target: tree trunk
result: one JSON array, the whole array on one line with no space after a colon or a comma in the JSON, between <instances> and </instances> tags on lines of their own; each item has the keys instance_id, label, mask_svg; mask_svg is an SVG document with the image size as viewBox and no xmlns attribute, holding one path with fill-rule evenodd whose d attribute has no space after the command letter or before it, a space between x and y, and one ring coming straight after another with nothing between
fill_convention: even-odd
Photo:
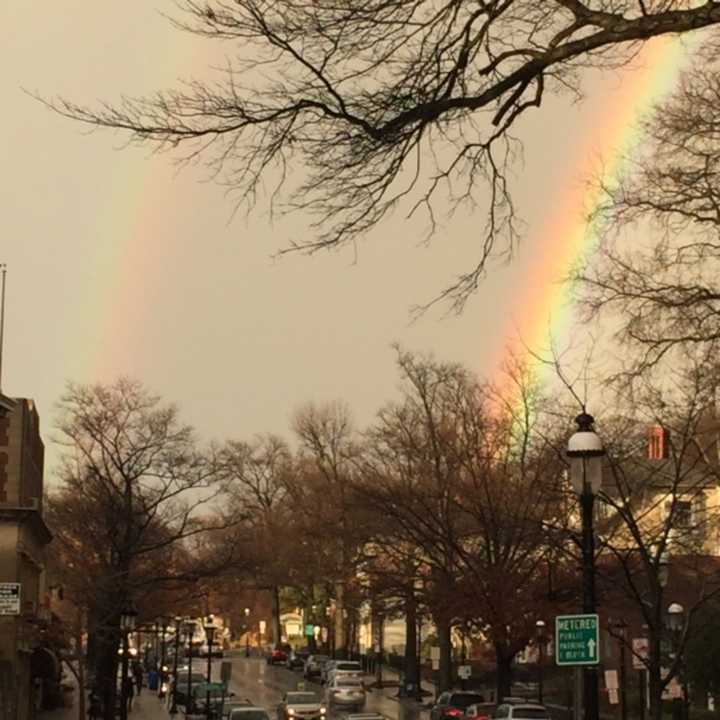
<instances>
[{"instance_id":1,"label":"tree trunk","mask_svg":"<svg viewBox=\"0 0 720 720\"><path fill-rule=\"evenodd\" d=\"M335 587L336 601L336 606L334 622L335 628L335 657L342 659L346 657L347 649L347 641L345 632L344 603L344 583L338 582Z\"/></svg>"},{"instance_id":2,"label":"tree trunk","mask_svg":"<svg viewBox=\"0 0 720 720\"><path fill-rule=\"evenodd\" d=\"M444 619L437 623L438 641L440 654L437 692L441 693L451 689L452 685L452 655L451 632L451 623Z\"/></svg>"},{"instance_id":3,"label":"tree trunk","mask_svg":"<svg viewBox=\"0 0 720 720\"><path fill-rule=\"evenodd\" d=\"M496 642L495 647L497 674L496 683L497 701L500 702L502 698L511 695L512 679L512 664L513 656L508 651L505 642Z\"/></svg>"},{"instance_id":4,"label":"tree trunk","mask_svg":"<svg viewBox=\"0 0 720 720\"><path fill-rule=\"evenodd\" d=\"M272 624L271 633L273 645L277 645L281 643L282 639L282 632L280 614L280 610L279 587L274 584L271 588L272 618Z\"/></svg>"},{"instance_id":5,"label":"tree trunk","mask_svg":"<svg viewBox=\"0 0 720 720\"><path fill-rule=\"evenodd\" d=\"M661 720L662 716L661 660L661 649L659 633L653 632L648 632L648 683L650 707L649 712L649 720Z\"/></svg>"},{"instance_id":6,"label":"tree trunk","mask_svg":"<svg viewBox=\"0 0 720 720\"><path fill-rule=\"evenodd\" d=\"M77 661L78 702L78 720L85 720L86 713L85 704L85 661L83 656L82 643L82 620L83 614L81 610L78 610L76 620L74 638L76 647Z\"/></svg>"},{"instance_id":7,"label":"tree trunk","mask_svg":"<svg viewBox=\"0 0 720 720\"><path fill-rule=\"evenodd\" d=\"M405 642L404 665L404 682L400 689L400 696L414 696L416 693L416 682L418 670L417 645L417 605L416 600L412 591L410 591L406 598L405 607Z\"/></svg>"}]
</instances>

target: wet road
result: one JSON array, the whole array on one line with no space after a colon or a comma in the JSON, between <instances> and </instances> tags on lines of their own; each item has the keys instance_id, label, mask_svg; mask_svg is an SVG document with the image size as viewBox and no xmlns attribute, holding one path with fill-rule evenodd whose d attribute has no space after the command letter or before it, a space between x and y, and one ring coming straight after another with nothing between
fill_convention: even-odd
<instances>
[{"instance_id":1,"label":"wet road","mask_svg":"<svg viewBox=\"0 0 720 720\"><path fill-rule=\"evenodd\" d=\"M300 671L291 671L284 667L267 665L265 659L255 658L246 658L242 655L227 654L224 660L232 662L232 675L229 689L235 693L237 699L247 698L254 704L266 708L272 720L276 719L276 709L285 691L297 689L298 683L304 682L306 690L314 690L324 697L323 687L317 683L305 681ZM429 716L428 710L422 710L413 701L399 702L391 696L397 692L397 688L386 688L382 690L368 688L364 712L378 712L391 720L427 720ZM329 720L341 720L348 710L334 709L329 716ZM221 659L214 659L212 667L213 679L219 679ZM193 669L202 670L206 667L206 661L193 660ZM368 686L374 679L366 675L365 681Z\"/></svg>"}]
</instances>

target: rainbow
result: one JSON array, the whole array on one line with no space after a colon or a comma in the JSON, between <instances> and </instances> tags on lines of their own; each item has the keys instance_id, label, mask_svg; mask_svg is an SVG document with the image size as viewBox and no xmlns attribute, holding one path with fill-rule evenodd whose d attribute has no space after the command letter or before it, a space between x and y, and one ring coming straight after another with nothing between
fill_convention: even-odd
<instances>
[{"instance_id":1,"label":"rainbow","mask_svg":"<svg viewBox=\"0 0 720 720\"><path fill-rule=\"evenodd\" d=\"M565 279L572 268L590 257L598 244L602 229L587 220L601 200L599 191L584 184L597 170L600 162L605 177L611 182L621 178L627 170L627 158L639 141L639 121L651 111L653 106L671 93L696 44L681 36L658 38L648 42L631 66L621 72L621 81L613 94L612 100L604 105L604 115L597 118L595 128L572 152L571 176L558 183L558 193L549 206L553 208L543 225L528 235L527 240L533 251L533 271L525 276L522 291L517 294L511 316L517 318L517 340L499 350L498 365L505 365L509 356L530 358L526 364L542 378L548 377L534 354L546 355L553 343L562 347L567 340L573 320L572 285Z\"/></svg>"}]
</instances>

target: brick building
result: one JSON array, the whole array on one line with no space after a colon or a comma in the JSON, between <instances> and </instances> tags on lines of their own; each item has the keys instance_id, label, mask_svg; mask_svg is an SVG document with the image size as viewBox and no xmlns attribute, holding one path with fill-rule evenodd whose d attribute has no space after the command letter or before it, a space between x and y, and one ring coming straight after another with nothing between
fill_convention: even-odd
<instances>
[{"instance_id":1,"label":"brick building","mask_svg":"<svg viewBox=\"0 0 720 720\"><path fill-rule=\"evenodd\" d=\"M31 669L31 656L40 643L44 571L44 550L52 538L42 515L44 446L39 433L39 417L32 400L22 398L12 399L0 394L0 584L19 584L19 606L16 610L6 603L0 605L0 720L29 720L34 717L35 694Z\"/></svg>"}]
</instances>

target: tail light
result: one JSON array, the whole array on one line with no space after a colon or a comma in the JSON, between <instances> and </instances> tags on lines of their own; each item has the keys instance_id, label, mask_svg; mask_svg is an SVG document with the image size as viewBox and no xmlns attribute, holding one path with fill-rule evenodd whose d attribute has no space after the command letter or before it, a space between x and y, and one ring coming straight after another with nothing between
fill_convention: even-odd
<instances>
[{"instance_id":1,"label":"tail light","mask_svg":"<svg viewBox=\"0 0 720 720\"><path fill-rule=\"evenodd\" d=\"M457 708L451 707L446 709L445 714L446 717L462 717L463 715L463 711Z\"/></svg>"}]
</instances>

